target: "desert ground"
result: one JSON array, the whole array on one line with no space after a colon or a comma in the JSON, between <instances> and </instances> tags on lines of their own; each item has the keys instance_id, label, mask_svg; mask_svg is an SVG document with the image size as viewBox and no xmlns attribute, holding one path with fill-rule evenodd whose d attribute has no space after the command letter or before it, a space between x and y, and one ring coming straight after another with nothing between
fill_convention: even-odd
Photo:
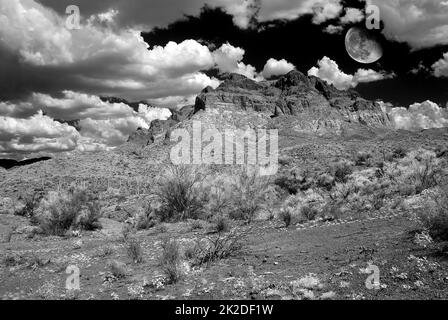
<instances>
[{"instance_id":1,"label":"desert ground","mask_svg":"<svg viewBox=\"0 0 448 320\"><path fill-rule=\"evenodd\" d=\"M275 177L260 178L239 167L204 166L178 168L164 164L170 148L165 145L156 144L143 148L128 144L112 152L59 155L52 159L0 171L0 296L5 299L260 299L448 299L447 219L447 190L445 185L448 131L441 129L416 133L398 132L377 137L336 139L282 135L280 142L279 171ZM70 265L79 269L79 291L66 286L71 273Z\"/></svg>"}]
</instances>

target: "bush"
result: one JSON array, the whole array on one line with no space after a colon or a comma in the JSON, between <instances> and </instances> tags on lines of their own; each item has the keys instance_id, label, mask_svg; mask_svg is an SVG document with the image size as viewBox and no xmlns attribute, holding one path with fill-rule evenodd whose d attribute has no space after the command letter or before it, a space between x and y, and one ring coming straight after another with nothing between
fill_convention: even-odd
<instances>
[{"instance_id":1,"label":"bush","mask_svg":"<svg viewBox=\"0 0 448 320\"><path fill-rule=\"evenodd\" d=\"M151 207L149 207L145 209L145 211L137 215L135 223L135 228L138 230L147 230L155 226L156 225L155 216L154 212Z\"/></svg>"},{"instance_id":2,"label":"bush","mask_svg":"<svg viewBox=\"0 0 448 320\"><path fill-rule=\"evenodd\" d=\"M285 209L285 208L280 211L280 216L281 220L285 223L285 227L288 228L290 225L292 221L292 214L290 209L288 208Z\"/></svg>"},{"instance_id":3,"label":"bush","mask_svg":"<svg viewBox=\"0 0 448 320\"><path fill-rule=\"evenodd\" d=\"M372 157L373 156L369 153L365 152L358 152L355 157L355 163L358 167L359 166L367 165L369 161Z\"/></svg>"},{"instance_id":4,"label":"bush","mask_svg":"<svg viewBox=\"0 0 448 320\"><path fill-rule=\"evenodd\" d=\"M202 265L209 265L214 262L219 260L224 259L241 250L243 246L243 242L246 237L248 232L233 231L228 233L219 233L215 236L207 237L203 239L198 241L195 247L194 256L195 260L193 264L197 266Z\"/></svg>"},{"instance_id":5,"label":"bush","mask_svg":"<svg viewBox=\"0 0 448 320\"><path fill-rule=\"evenodd\" d=\"M236 180L232 186L232 191L230 195L229 213L228 214L231 219L244 220L249 223L253 221L258 213L264 206L264 194L268 188L267 182L254 174L248 174L247 171L242 171L236 176Z\"/></svg>"},{"instance_id":6,"label":"bush","mask_svg":"<svg viewBox=\"0 0 448 320\"><path fill-rule=\"evenodd\" d=\"M99 221L100 213L99 203L84 189L72 189L67 192L58 193L54 200L48 203L47 213L35 219L44 234L63 236L68 230L73 229L85 230L89 231L101 228Z\"/></svg>"},{"instance_id":7,"label":"bush","mask_svg":"<svg viewBox=\"0 0 448 320\"><path fill-rule=\"evenodd\" d=\"M166 168L167 175L161 179L157 185L155 194L161 203L161 208L157 210L157 214L161 221L164 222L182 221L188 219L197 219L204 213L204 199L200 197L198 186L202 178L197 169L190 166L176 166L172 165Z\"/></svg>"},{"instance_id":8,"label":"bush","mask_svg":"<svg viewBox=\"0 0 448 320\"><path fill-rule=\"evenodd\" d=\"M338 203L330 202L323 207L321 214L324 220L327 221L332 221L339 220L341 219L343 215L343 210L342 212L341 207Z\"/></svg>"},{"instance_id":9,"label":"bush","mask_svg":"<svg viewBox=\"0 0 448 320\"><path fill-rule=\"evenodd\" d=\"M430 236L437 241L448 241L448 186L444 184L434 195L435 206L428 208L421 212L418 217L424 226L429 232Z\"/></svg>"},{"instance_id":10,"label":"bush","mask_svg":"<svg viewBox=\"0 0 448 320\"><path fill-rule=\"evenodd\" d=\"M314 183L314 179L310 176L308 172L303 172L297 169L293 169L288 171L283 175L277 178L274 183L281 188L288 191L289 194L296 194L300 191L305 191L311 188Z\"/></svg>"},{"instance_id":11,"label":"bush","mask_svg":"<svg viewBox=\"0 0 448 320\"><path fill-rule=\"evenodd\" d=\"M335 184L335 180L331 175L327 174L322 174L318 177L317 182L317 186L328 191L331 191Z\"/></svg>"},{"instance_id":12,"label":"bush","mask_svg":"<svg viewBox=\"0 0 448 320\"><path fill-rule=\"evenodd\" d=\"M435 162L435 158L430 157L422 160L419 165L416 166L413 173L410 177L412 183L415 187L415 191L418 195L425 190L437 186L438 184L437 178L440 172L436 166Z\"/></svg>"},{"instance_id":13,"label":"bush","mask_svg":"<svg viewBox=\"0 0 448 320\"><path fill-rule=\"evenodd\" d=\"M123 242L127 242L131 235L134 231L134 229L131 225L127 224L125 224L122 228L121 233Z\"/></svg>"},{"instance_id":14,"label":"bush","mask_svg":"<svg viewBox=\"0 0 448 320\"><path fill-rule=\"evenodd\" d=\"M348 177L353 173L353 166L350 162L346 161L341 161L339 162L333 166L332 171L334 177L336 182L341 183L345 183L348 181Z\"/></svg>"},{"instance_id":15,"label":"bush","mask_svg":"<svg viewBox=\"0 0 448 320\"><path fill-rule=\"evenodd\" d=\"M202 229L202 225L200 221L198 220L194 220L191 224L191 230L194 231Z\"/></svg>"},{"instance_id":16,"label":"bush","mask_svg":"<svg viewBox=\"0 0 448 320\"><path fill-rule=\"evenodd\" d=\"M169 284L173 284L178 282L181 279L182 275L180 263L181 263L181 258L180 253L179 246L177 241L173 239L168 238L163 241L162 246L162 254L160 258L159 263L166 277Z\"/></svg>"},{"instance_id":17,"label":"bush","mask_svg":"<svg viewBox=\"0 0 448 320\"><path fill-rule=\"evenodd\" d=\"M126 266L124 263L114 260L113 260L109 262L108 265L110 272L115 278L120 279L126 277L127 273Z\"/></svg>"},{"instance_id":18,"label":"bush","mask_svg":"<svg viewBox=\"0 0 448 320\"><path fill-rule=\"evenodd\" d=\"M393 152L392 153L392 158L395 159L400 159L405 158L408 152L406 149L400 146L400 147L395 148Z\"/></svg>"},{"instance_id":19,"label":"bush","mask_svg":"<svg viewBox=\"0 0 448 320\"><path fill-rule=\"evenodd\" d=\"M229 222L226 218L222 216L218 216L216 219L215 224L215 228L216 232L220 233L221 232L227 232L230 230L230 226Z\"/></svg>"},{"instance_id":20,"label":"bush","mask_svg":"<svg viewBox=\"0 0 448 320\"><path fill-rule=\"evenodd\" d=\"M18 216L34 219L35 213L38 208L43 197L43 194L38 192L34 192L36 193L25 195L25 196L23 200L25 201L25 205L21 209L16 211L14 214Z\"/></svg>"},{"instance_id":21,"label":"bush","mask_svg":"<svg viewBox=\"0 0 448 320\"><path fill-rule=\"evenodd\" d=\"M127 253L129 258L135 263L141 263L143 260L143 251L141 247L139 242L135 239L131 239L133 240L128 241L126 249L127 249Z\"/></svg>"},{"instance_id":22,"label":"bush","mask_svg":"<svg viewBox=\"0 0 448 320\"><path fill-rule=\"evenodd\" d=\"M319 213L317 209L311 206L306 205L301 208L301 216L307 220L308 221L316 220L315 219Z\"/></svg>"}]
</instances>

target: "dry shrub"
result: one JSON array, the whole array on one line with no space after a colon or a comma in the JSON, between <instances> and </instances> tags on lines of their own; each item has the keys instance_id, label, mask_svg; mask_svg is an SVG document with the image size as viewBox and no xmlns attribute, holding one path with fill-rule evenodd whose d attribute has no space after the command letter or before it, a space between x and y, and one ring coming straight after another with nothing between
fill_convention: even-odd
<instances>
[{"instance_id":1,"label":"dry shrub","mask_svg":"<svg viewBox=\"0 0 448 320\"><path fill-rule=\"evenodd\" d=\"M214 224L215 231L219 233L223 232L227 232L231 229L230 224L227 218L222 216L218 216L215 221L215 226Z\"/></svg>"},{"instance_id":2,"label":"dry shrub","mask_svg":"<svg viewBox=\"0 0 448 320\"><path fill-rule=\"evenodd\" d=\"M34 193L27 194L24 196L18 198L24 200L25 203L23 207L18 210L14 213L15 215L34 219L35 214L44 196L41 192L32 192Z\"/></svg>"},{"instance_id":3,"label":"dry shrub","mask_svg":"<svg viewBox=\"0 0 448 320\"><path fill-rule=\"evenodd\" d=\"M308 221L310 221L315 220L319 213L319 212L315 207L307 205L306 205L302 207L300 213L303 218Z\"/></svg>"},{"instance_id":4,"label":"dry shrub","mask_svg":"<svg viewBox=\"0 0 448 320\"><path fill-rule=\"evenodd\" d=\"M260 177L246 169L239 169L231 174L207 177L207 179L202 186L202 191L208 195L208 201L205 206L209 219L214 215L239 220L244 220L249 223L254 220L258 213L267 207L269 201L268 196L272 193L269 187L269 179L264 177Z\"/></svg>"},{"instance_id":5,"label":"dry shrub","mask_svg":"<svg viewBox=\"0 0 448 320\"><path fill-rule=\"evenodd\" d=\"M395 163L387 163L385 172L389 179L397 185L398 191L401 195L419 194L428 189L436 187L441 176L442 171L441 160L437 158L434 152L433 152L422 149L410 152L407 156ZM411 187L414 190L410 190Z\"/></svg>"},{"instance_id":6,"label":"dry shrub","mask_svg":"<svg viewBox=\"0 0 448 320\"><path fill-rule=\"evenodd\" d=\"M234 230L228 233L220 233L197 241L193 254L194 260L193 265L197 266L204 265L209 265L214 262L228 257L240 251L247 236L250 231L242 231Z\"/></svg>"},{"instance_id":7,"label":"dry shrub","mask_svg":"<svg viewBox=\"0 0 448 320\"><path fill-rule=\"evenodd\" d=\"M311 188L315 183L314 179L311 174L307 171L296 169L291 169L279 177L275 180L275 184L281 188L288 191L288 193L294 195L301 191L305 191Z\"/></svg>"},{"instance_id":8,"label":"dry shrub","mask_svg":"<svg viewBox=\"0 0 448 320\"><path fill-rule=\"evenodd\" d=\"M62 236L69 230L85 230L89 231L101 228L99 221L100 215L100 208L99 204L87 190L79 188L71 188L70 190L56 193L53 198L43 201L44 211L42 215L35 217L37 223L40 227L43 233L47 235L55 235Z\"/></svg>"},{"instance_id":9,"label":"dry shrub","mask_svg":"<svg viewBox=\"0 0 448 320\"><path fill-rule=\"evenodd\" d=\"M255 219L256 215L263 207L264 193L268 187L268 183L265 178L258 177L254 174L251 174L244 170L236 176L235 182L232 187L231 202L229 214L230 218L244 220L249 223Z\"/></svg>"},{"instance_id":10,"label":"dry shrub","mask_svg":"<svg viewBox=\"0 0 448 320\"><path fill-rule=\"evenodd\" d=\"M355 164L358 166L362 166L367 165L372 157L372 156L370 153L366 152L358 152L355 157Z\"/></svg>"},{"instance_id":11,"label":"dry shrub","mask_svg":"<svg viewBox=\"0 0 448 320\"><path fill-rule=\"evenodd\" d=\"M419 213L418 217L420 221L423 225L429 232L432 238L437 241L448 241L448 184L444 184L431 194L431 198L433 198L434 203L423 210Z\"/></svg>"},{"instance_id":12,"label":"dry shrub","mask_svg":"<svg viewBox=\"0 0 448 320\"><path fill-rule=\"evenodd\" d=\"M282 208L282 209L280 212L280 216L281 220L285 223L285 227L288 228L290 225L292 221L292 215L293 217L291 210L288 208Z\"/></svg>"},{"instance_id":13,"label":"dry shrub","mask_svg":"<svg viewBox=\"0 0 448 320\"><path fill-rule=\"evenodd\" d=\"M353 172L353 165L350 161L342 160L344 161L340 161L334 165L331 169L331 171L334 177L336 182L341 183L346 183L348 179L348 178Z\"/></svg>"},{"instance_id":14,"label":"dry shrub","mask_svg":"<svg viewBox=\"0 0 448 320\"><path fill-rule=\"evenodd\" d=\"M159 219L164 222L182 221L188 219L198 219L204 213L204 200L198 188L203 177L199 172L197 167L185 165L170 165L165 168L166 173L157 184L155 194L161 204L161 206L157 213Z\"/></svg>"},{"instance_id":15,"label":"dry shrub","mask_svg":"<svg viewBox=\"0 0 448 320\"><path fill-rule=\"evenodd\" d=\"M331 191L335 184L335 180L334 177L329 174L322 174L318 177L317 182L317 186L328 191Z\"/></svg>"},{"instance_id":16,"label":"dry shrub","mask_svg":"<svg viewBox=\"0 0 448 320\"><path fill-rule=\"evenodd\" d=\"M163 271L168 283L171 284L177 283L182 277L181 260L181 256L178 242L174 239L168 238L163 241L162 246L162 254L159 260L159 264Z\"/></svg>"}]
</instances>

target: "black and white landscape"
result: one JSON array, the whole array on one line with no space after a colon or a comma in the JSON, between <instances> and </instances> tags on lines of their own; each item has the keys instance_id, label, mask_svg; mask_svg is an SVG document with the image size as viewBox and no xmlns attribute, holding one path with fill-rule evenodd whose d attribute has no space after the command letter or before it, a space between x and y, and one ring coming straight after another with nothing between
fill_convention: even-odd
<instances>
[{"instance_id":1,"label":"black and white landscape","mask_svg":"<svg viewBox=\"0 0 448 320\"><path fill-rule=\"evenodd\" d=\"M364 300L437 300L448 298L448 2L440 0L177 0L13 0L0 0L0 298L6 300L138 300Z\"/></svg>"}]
</instances>

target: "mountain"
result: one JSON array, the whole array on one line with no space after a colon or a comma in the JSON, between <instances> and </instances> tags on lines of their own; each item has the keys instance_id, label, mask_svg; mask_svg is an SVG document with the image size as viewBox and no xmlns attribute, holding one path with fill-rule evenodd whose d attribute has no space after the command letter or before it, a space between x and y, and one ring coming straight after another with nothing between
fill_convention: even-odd
<instances>
[{"instance_id":1,"label":"mountain","mask_svg":"<svg viewBox=\"0 0 448 320\"><path fill-rule=\"evenodd\" d=\"M214 89L210 87L205 88L196 99L193 109L183 113L183 117L174 116L162 124L157 123L156 128L163 131L162 135L167 133L173 125L179 127L191 127L191 121L200 121L204 127L213 127L220 130L230 128L277 128L286 135L301 134L325 137L343 136L348 137L363 137L368 138L393 129L391 123L387 115L381 108L379 103L364 99L354 90L342 91L320 79L312 76L307 76L298 71L292 71L274 81L257 82L239 74L229 74L218 88ZM153 136L155 128L151 128L145 133ZM140 130L139 137L146 134Z\"/></svg>"}]
</instances>

